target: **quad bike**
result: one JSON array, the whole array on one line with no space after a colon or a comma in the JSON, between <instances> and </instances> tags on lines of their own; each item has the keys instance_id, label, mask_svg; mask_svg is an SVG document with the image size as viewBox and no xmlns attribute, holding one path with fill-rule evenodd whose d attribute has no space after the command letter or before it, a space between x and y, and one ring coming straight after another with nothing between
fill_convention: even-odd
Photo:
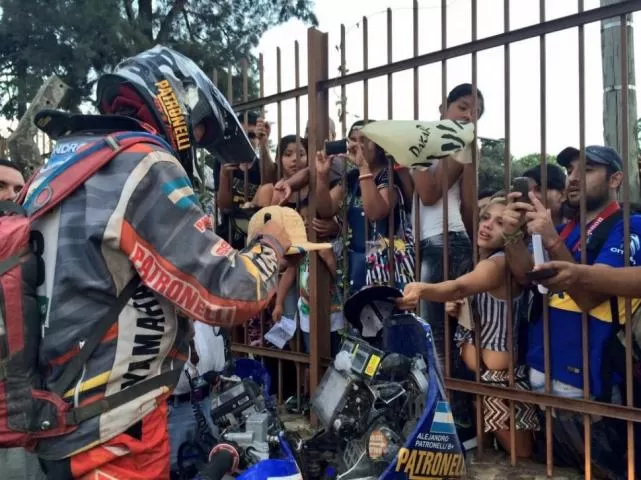
<instances>
[{"instance_id":1,"label":"quad bike","mask_svg":"<svg viewBox=\"0 0 641 480\"><path fill-rule=\"evenodd\" d=\"M273 407L250 385L267 373L257 367L240 382L212 402L212 416L222 432L210 458L225 458L233 464L226 472L235 472L235 478L242 480L304 479L309 480L352 480L451 479L465 478L466 470L462 446L458 438L439 369L429 325L413 314L396 312L392 308L384 313L379 300L401 295L399 291L386 287L369 287L368 291L356 294L345 304L345 313L356 334L345 336L339 353L324 375L311 400L311 407L323 428L311 438L304 441L284 429ZM363 330L363 323L374 311L381 328L376 336L366 339L357 333ZM225 477L206 476L201 478L217 480Z\"/></svg>"}]
</instances>

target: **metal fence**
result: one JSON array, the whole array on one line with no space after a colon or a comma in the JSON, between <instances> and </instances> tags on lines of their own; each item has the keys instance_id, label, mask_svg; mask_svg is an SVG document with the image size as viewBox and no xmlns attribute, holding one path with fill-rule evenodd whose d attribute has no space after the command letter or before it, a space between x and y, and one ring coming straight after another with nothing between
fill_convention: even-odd
<instances>
[{"instance_id":1,"label":"metal fence","mask_svg":"<svg viewBox=\"0 0 641 480\"><path fill-rule=\"evenodd\" d=\"M547 181L546 159L548 150L545 126L548 108L546 96L547 86L546 35L572 28L578 34L578 83L576 91L567 95L578 95L579 115L580 164L582 168L580 213L582 262L586 262L585 139L586 108L585 103L585 25L609 19L620 19L621 25L627 25L628 16L641 8L641 1L624 1L585 11L582 0L578 2L578 13L548 20L544 0L539 1L539 23L516 29L510 29L510 8L515 8L515 2L504 1L504 32L478 39L478 0L471 0L471 33L471 41L454 46L447 45L447 1L441 1L441 49L419 56L419 2L414 2L413 23L413 57L399 61L392 60L392 10L387 11L387 64L368 69L368 30L367 17L362 20L364 70L348 73L345 60L346 42L345 27L341 26L340 50L341 54L340 76L330 78L328 56L329 43L327 34L315 29L309 29L307 43L307 86L300 85L299 45L295 44L295 78L295 88L281 92L281 58L278 50L276 71L268 74L277 77L278 92L264 97L262 87L265 74L262 55L260 59L261 98L248 99L247 64L243 65L241 74L244 79L244 99L234 104L237 111L262 110L269 105L277 105L276 132L280 138L282 131L282 103L291 100L295 102L297 136L301 122L300 105L305 96L308 104L309 132L308 145L310 174L309 217L315 218L318 205L314 196L316 177L314 155L328 135L329 89L340 89L340 98L345 99L347 86L360 82L363 86L363 119L368 119L369 92L367 83L374 79L387 78L387 102L388 118L393 118L393 74L405 71L413 72L413 99L414 119L419 119L419 67L440 63L442 75L441 90L444 104L448 86L447 61L468 55L471 60L471 84L477 84L477 53L502 46L505 60L496 70L502 70L505 89L505 189L509 188L511 177L510 165L511 107L512 100L510 50L513 43L529 39L539 39L540 124L541 182L544 200ZM584 413L586 478L592 478L590 434L594 418L609 417L627 421L628 478L635 479L633 422L641 421L641 411L632 407L632 358L631 305L628 299L625 309L627 404L622 406L591 401L589 388L584 388L584 399L561 398L551 394L549 334L550 330L548 308L544 308L543 319L545 343L545 395L514 388L514 375L510 374L510 388L489 386L480 382L480 371L476 371L476 382L453 378L451 374L449 342L446 342L446 385L449 391L461 391L476 395L477 425L482 432L482 396L497 396L510 401L511 444L515 442L515 402L533 403L545 407L547 470L548 476L553 474L552 452L553 442L550 428L554 409ZM292 379L284 373L289 362L295 364L296 392L300 397L308 368L309 390L313 391L330 356L329 307L330 276L317 254L312 254L310 269L310 297L314 299L310 317L310 353L304 354L298 333L286 351L259 345L248 345L246 327L234 335L233 351L242 354L251 354L273 359L277 363L279 400L283 401L283 390ZM638 173L630 170L628 144L628 91L623 87L619 122L625 178ZM588 332L588 315L583 313L583 385L589 385ZM630 236L630 186L625 180L622 190L625 238ZM449 277L448 229L444 228L444 280ZM628 47L628 30L622 28L619 58L625 59ZM443 184L443 225L448 225L447 184ZM622 85L628 85L628 62L622 61L619 66ZM421 260L417 233L416 264L419 279ZM629 265L630 249L629 242L624 242L626 265ZM478 213L475 208L473 239L477 235ZM446 339L454 334L446 321ZM508 315L508 331L512 332L513 317ZM342 134L346 133L346 117L342 116ZM512 447L511 462L517 464L516 452ZM232 80L229 74L228 93L232 97ZM265 329L261 320L260 325L261 340ZM477 165L477 154L474 148L473 163ZM315 231L309 231L310 239L315 240ZM477 259L477 246L474 240L474 258ZM511 354L510 366L516 362ZM420 201L415 193L415 206ZM509 345L514 341L510 332ZM475 199L478 186L474 185ZM482 441L478 448L482 454Z\"/></svg>"}]
</instances>

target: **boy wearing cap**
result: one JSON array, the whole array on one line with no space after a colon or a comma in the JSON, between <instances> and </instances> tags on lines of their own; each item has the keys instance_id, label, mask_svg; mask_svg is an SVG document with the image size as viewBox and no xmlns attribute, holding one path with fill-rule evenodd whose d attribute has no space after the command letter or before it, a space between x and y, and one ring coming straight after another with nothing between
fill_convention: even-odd
<instances>
[{"instance_id":1,"label":"boy wearing cap","mask_svg":"<svg viewBox=\"0 0 641 480\"><path fill-rule=\"evenodd\" d=\"M583 398L583 389L588 387L591 398L610 403L621 403L621 375L603 375L602 366L609 366L605 348L620 324L625 324L625 308L618 308L618 319L613 317L616 313L609 295L584 289L577 285L568 285L566 291L539 298L549 304L549 336L550 372L553 394L571 398ZM580 151L570 146L559 153L556 161L568 171L566 195L569 206L578 211L581 197L585 197L586 206L587 264L619 268L624 266L624 244L629 241L631 265L641 265L641 216L633 215L630 219L630 238L624 237L624 224L617 199L617 192L623 180L621 157L611 147L589 146L585 149L585 172L580 172ZM566 224L555 227L550 214L534 194L530 193L531 204L519 200L520 193L514 193L509 196L514 200L505 210L503 217L505 248L511 270L520 283L527 284L526 273L533 269L533 262L523 238L521 226L525 221L528 232L540 234L551 260L581 263L581 229L579 219L575 218ZM624 475L625 465L625 425L609 419L593 422L592 462L594 475L606 477ZM584 467L583 423L582 416L559 411L556 421L561 422L563 428L554 428L555 444L555 456L578 468ZM526 361L529 367L532 391L545 391L544 345L542 311L540 307L530 318ZM588 354L589 362L589 385L584 385L582 312L588 312L589 336ZM591 248L589 240L598 237L604 239L600 249ZM631 301L633 311L641 305L641 299L637 298ZM585 192L580 189L581 175L585 175ZM618 305L624 305L622 299L618 298Z\"/></svg>"}]
</instances>

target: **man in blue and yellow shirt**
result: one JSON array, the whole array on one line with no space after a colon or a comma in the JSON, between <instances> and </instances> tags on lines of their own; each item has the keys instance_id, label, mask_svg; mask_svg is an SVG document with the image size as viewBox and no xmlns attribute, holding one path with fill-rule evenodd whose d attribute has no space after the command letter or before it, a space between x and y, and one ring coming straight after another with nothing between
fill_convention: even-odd
<instances>
[{"instance_id":1,"label":"man in blue and yellow shirt","mask_svg":"<svg viewBox=\"0 0 641 480\"><path fill-rule=\"evenodd\" d=\"M567 285L565 291L547 296L549 315L550 374L553 394L574 398L583 398L583 388L589 388L591 398L616 402L617 396L603 386L601 371L604 347L620 324L625 322L623 300L619 298L619 322L613 322L611 295L583 289L578 285ZM622 159L611 147L589 146L585 150L585 182L587 263L591 265L605 265L616 268L624 267L624 241L630 244L630 265L641 265L641 217L636 215L630 218L630 238L624 238L624 225L616 195L623 180ZM555 226L548 211L534 194L530 194L531 204L515 199L521 195L514 192L511 199L516 200L507 207L503 217L506 252L511 271L520 282L527 283L525 274L533 268L532 258L524 241L521 227L524 223L529 234L541 234L544 247L551 260L581 263L581 231L579 219L572 220L565 225ZM542 314L531 315L528 331L527 360L533 391L544 391L544 343ZM568 204L578 212L581 198L580 179L579 150L568 146L558 156L556 161L568 171L566 196ZM589 386L584 384L582 332L582 312L588 312L589 344ZM598 230L598 236L604 239L600 249L590 248L590 241ZM640 305L641 299L632 299L633 311ZM614 386L621 383L622 378L613 378Z\"/></svg>"},{"instance_id":2,"label":"man in blue and yellow shirt","mask_svg":"<svg viewBox=\"0 0 641 480\"><path fill-rule=\"evenodd\" d=\"M573 286L564 292L548 296L550 311L550 351L553 392L565 396L580 398L583 394L582 328L581 311L589 312L590 395L596 398L603 397L600 373L602 350L613 331L612 310L609 295L586 291ZM532 260L523 241L516 238L521 235L519 228L524 216L529 234L539 233L551 259L581 263L580 225L577 218L564 226L554 227L548 212L533 195L532 204L516 201L507 208L504 217L507 253L511 270L518 279L525 280L525 273L532 269ZM616 200L616 193L623 179L621 157L610 147L590 146L585 149L586 163L586 240L589 245L591 235L611 216L620 215L620 207ZM624 267L624 221L620 219L611 225L600 251L588 255L587 263ZM541 318L531 318L528 339L527 362L531 369L533 388L537 386L544 370L543 329ZM567 202L578 210L580 195L579 151L569 146L558 155L558 163L568 169ZM632 216L630 222L630 265L641 265L641 249L638 242L641 237L641 216ZM635 310L641 300L633 298L632 306ZM624 310L622 302L619 311L622 318Z\"/></svg>"}]
</instances>

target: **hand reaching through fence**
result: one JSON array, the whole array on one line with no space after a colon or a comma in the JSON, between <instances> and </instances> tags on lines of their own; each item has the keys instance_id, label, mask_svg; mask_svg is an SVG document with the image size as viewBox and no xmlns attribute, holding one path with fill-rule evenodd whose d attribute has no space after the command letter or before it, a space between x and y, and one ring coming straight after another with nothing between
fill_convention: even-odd
<instances>
[{"instance_id":1,"label":"hand reaching through fence","mask_svg":"<svg viewBox=\"0 0 641 480\"><path fill-rule=\"evenodd\" d=\"M278 205L282 206L288 203L292 195L292 189L290 185L286 179L280 179L274 186L273 193L273 197L272 204Z\"/></svg>"},{"instance_id":2,"label":"hand reaching through fence","mask_svg":"<svg viewBox=\"0 0 641 480\"><path fill-rule=\"evenodd\" d=\"M325 238L330 238L334 237L339 234L340 228L337 222L333 219L322 219L316 218L312 220L312 228L320 237Z\"/></svg>"},{"instance_id":3,"label":"hand reaching through fence","mask_svg":"<svg viewBox=\"0 0 641 480\"><path fill-rule=\"evenodd\" d=\"M271 131L271 127L269 123L263 118L258 118L256 123L256 127L255 132L258 139L261 145L262 146L267 145Z\"/></svg>"}]
</instances>

